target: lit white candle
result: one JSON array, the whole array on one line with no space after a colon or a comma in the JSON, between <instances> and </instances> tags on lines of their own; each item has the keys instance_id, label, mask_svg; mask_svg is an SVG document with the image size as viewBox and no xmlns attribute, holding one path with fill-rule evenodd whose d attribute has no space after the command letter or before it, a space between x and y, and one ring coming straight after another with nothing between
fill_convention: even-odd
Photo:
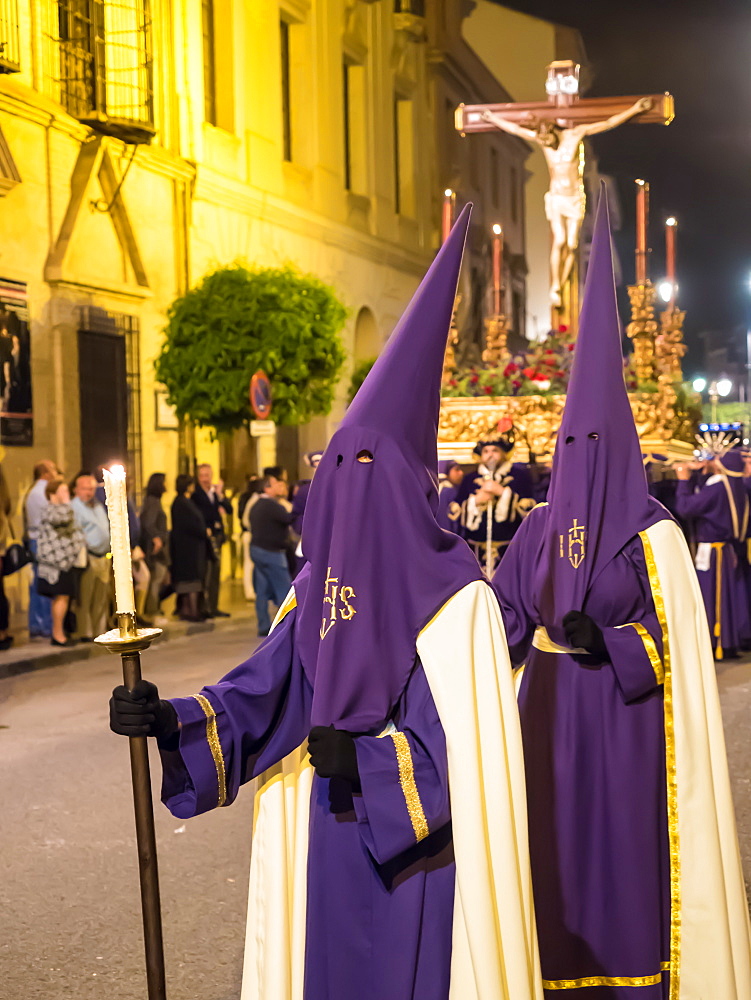
<instances>
[{"instance_id":1,"label":"lit white candle","mask_svg":"<svg viewBox=\"0 0 751 1000\"><path fill-rule=\"evenodd\" d=\"M125 469L120 465L113 465L110 470L104 469L104 481L109 519L115 585L116 613L135 613L135 608L127 506L126 481Z\"/></svg>"}]
</instances>

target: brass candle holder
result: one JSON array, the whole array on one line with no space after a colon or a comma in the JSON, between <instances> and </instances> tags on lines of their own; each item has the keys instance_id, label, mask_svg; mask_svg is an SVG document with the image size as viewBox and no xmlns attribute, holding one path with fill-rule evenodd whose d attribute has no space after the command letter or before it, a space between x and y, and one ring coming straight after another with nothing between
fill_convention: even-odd
<instances>
[{"instance_id":1,"label":"brass candle holder","mask_svg":"<svg viewBox=\"0 0 751 1000\"><path fill-rule=\"evenodd\" d=\"M147 736L129 738L142 909L147 978L148 1000L166 1000L166 986L156 844L148 753ZM124 684L131 691L141 679L140 652L146 649L163 631L158 628L138 629L135 612L116 614L117 627L95 638L96 643L121 656Z\"/></svg>"}]
</instances>

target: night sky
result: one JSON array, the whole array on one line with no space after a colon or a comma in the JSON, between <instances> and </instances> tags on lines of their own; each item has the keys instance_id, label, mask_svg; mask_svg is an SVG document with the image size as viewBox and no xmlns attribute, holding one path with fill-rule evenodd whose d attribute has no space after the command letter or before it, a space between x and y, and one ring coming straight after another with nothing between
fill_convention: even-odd
<instances>
[{"instance_id":1,"label":"night sky","mask_svg":"<svg viewBox=\"0 0 751 1000\"><path fill-rule=\"evenodd\" d=\"M601 171L618 179L625 225L616 238L627 282L633 280L634 178L643 176L651 185L650 247L652 280L658 280L664 273L663 219L672 214L678 218L678 261L679 305L687 310L686 333L690 349L685 375L690 376L701 367L698 332L719 329L729 338L744 340L746 323L751 323L751 7L749 0L632 0L618 5L595 0L522 0L503 4L523 12L580 29L594 77L587 96L635 95L670 91L675 97L676 117L669 127L627 125L591 140L599 156Z\"/></svg>"}]
</instances>

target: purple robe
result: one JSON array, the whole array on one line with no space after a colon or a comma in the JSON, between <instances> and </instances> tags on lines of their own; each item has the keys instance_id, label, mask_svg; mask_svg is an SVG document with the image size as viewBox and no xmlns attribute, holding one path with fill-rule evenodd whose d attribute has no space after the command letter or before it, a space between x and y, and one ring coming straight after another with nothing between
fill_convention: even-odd
<instances>
[{"instance_id":1,"label":"purple robe","mask_svg":"<svg viewBox=\"0 0 751 1000\"><path fill-rule=\"evenodd\" d=\"M365 997L369 1000L448 1000L455 870L452 850L445 737L422 667L418 660L390 720L410 745L416 784L430 834L418 843L406 805L393 738L359 735L356 743L362 791L354 794L348 781L315 777L311 799L304 1000ZM213 707L224 766L224 788L220 790L216 762L207 739L207 716L197 697L173 699L181 724L179 750L161 750L163 769L162 799L176 817L184 819L234 801L240 786L300 746L309 731L313 692L293 642L297 611L290 611L253 657L199 693Z\"/></svg>"},{"instance_id":2,"label":"purple robe","mask_svg":"<svg viewBox=\"0 0 751 1000\"><path fill-rule=\"evenodd\" d=\"M547 998L560 997L561 981L593 978L657 978L635 991L633 986L597 985L569 995L595 1000L648 1000L668 998L668 973L660 976L662 963L669 962L670 901L663 698L653 661L662 659L662 639L654 608L640 538L632 539L602 570L581 608L601 626L611 662L599 664L594 658L542 651L531 644L538 626L554 632L554 624L535 608L535 567L549 509L541 506L526 519L493 580L501 605L513 662L525 664L519 696L528 796L530 848L543 981L559 985L546 989Z\"/></svg>"},{"instance_id":3,"label":"purple robe","mask_svg":"<svg viewBox=\"0 0 751 1000\"><path fill-rule=\"evenodd\" d=\"M744 515L736 502L736 516L734 520L728 492L722 477L712 476L695 492L691 481L677 482L675 504L680 517L693 520L694 535L697 545L697 573L706 611L716 658L721 659L728 653L736 652L751 632L749 621L749 595L744 563L745 531L743 539L739 538L738 521ZM747 504L744 487L738 483L743 494L742 500Z\"/></svg>"}]
</instances>

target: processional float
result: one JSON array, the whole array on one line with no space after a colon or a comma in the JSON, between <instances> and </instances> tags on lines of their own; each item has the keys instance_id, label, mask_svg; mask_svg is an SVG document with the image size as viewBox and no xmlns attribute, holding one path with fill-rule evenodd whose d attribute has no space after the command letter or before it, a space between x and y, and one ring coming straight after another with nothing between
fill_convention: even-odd
<instances>
[{"instance_id":1,"label":"processional float","mask_svg":"<svg viewBox=\"0 0 751 1000\"><path fill-rule=\"evenodd\" d=\"M486 320L483 366L469 374L457 368L458 332L453 324L444 369L444 389L439 426L439 457L469 462L476 442L487 438L502 423L516 427L516 459L550 463L565 401L566 353L573 351L578 317L578 256L580 227L585 214L584 141L588 136L613 129L626 122L669 124L674 114L673 98L668 93L635 97L578 99L579 66L568 60L548 66L547 102L458 106L455 124L461 135L500 130L541 145L550 174L550 187L545 197L545 212L551 228L550 286L551 339L531 349L531 359L515 359L508 348L509 323L504 310L501 226L494 226L492 253L493 312ZM676 219L666 220L666 236L668 301L659 321L655 318L656 288L649 277L648 256L649 184L640 178L636 183L637 221L634 284L628 287L632 318L625 329L633 347L627 373L629 395L643 451L676 459L691 456L700 410L695 396L683 386L682 358L686 350L682 334L685 315L676 305ZM455 195L448 190L444 197L443 228L450 224Z\"/></svg>"}]
</instances>

